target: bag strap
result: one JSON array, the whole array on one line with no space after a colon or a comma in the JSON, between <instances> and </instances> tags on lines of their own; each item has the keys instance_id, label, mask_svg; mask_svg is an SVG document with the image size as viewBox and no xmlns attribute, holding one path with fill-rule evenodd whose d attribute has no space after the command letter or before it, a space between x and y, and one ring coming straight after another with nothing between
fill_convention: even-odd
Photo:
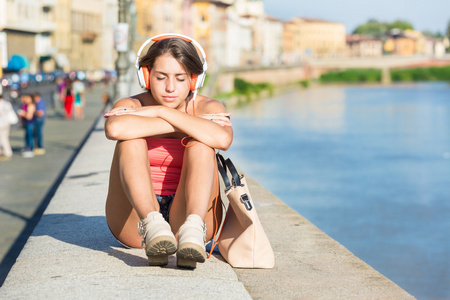
<instances>
[{"instance_id":1,"label":"bag strap","mask_svg":"<svg viewBox=\"0 0 450 300\"><path fill-rule=\"evenodd\" d=\"M234 186L241 186L241 182L239 172L238 174L237 170L234 165L230 159L231 158L229 158L225 161L226 165L230 171L231 174L234 182L233 181Z\"/></svg>"},{"instance_id":2,"label":"bag strap","mask_svg":"<svg viewBox=\"0 0 450 300\"><path fill-rule=\"evenodd\" d=\"M232 188L232 184L227 174L227 166L225 160L221 154L217 153L216 155L218 170L223 180L225 186L225 190L228 190Z\"/></svg>"}]
</instances>

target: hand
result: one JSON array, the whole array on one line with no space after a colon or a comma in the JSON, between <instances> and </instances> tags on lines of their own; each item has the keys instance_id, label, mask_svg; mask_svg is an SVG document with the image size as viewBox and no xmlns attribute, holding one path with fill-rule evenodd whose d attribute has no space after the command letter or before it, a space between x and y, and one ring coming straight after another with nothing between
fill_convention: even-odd
<instances>
[{"instance_id":1,"label":"hand","mask_svg":"<svg viewBox=\"0 0 450 300\"><path fill-rule=\"evenodd\" d=\"M231 116L231 113L227 113L206 114L198 115L200 117L211 121L221 126L232 126L232 124L229 117Z\"/></svg>"}]
</instances>

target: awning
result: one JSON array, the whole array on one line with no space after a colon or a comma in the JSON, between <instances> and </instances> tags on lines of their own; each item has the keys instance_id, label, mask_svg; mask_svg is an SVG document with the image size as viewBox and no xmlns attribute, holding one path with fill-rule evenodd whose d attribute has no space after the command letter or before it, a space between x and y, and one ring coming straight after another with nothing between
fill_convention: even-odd
<instances>
[{"instance_id":1,"label":"awning","mask_svg":"<svg viewBox=\"0 0 450 300\"><path fill-rule=\"evenodd\" d=\"M12 55L8 63L7 69L13 71L18 71L25 68L28 68L30 65L29 61L27 57L23 55L21 55L15 54L17 55Z\"/></svg>"}]
</instances>

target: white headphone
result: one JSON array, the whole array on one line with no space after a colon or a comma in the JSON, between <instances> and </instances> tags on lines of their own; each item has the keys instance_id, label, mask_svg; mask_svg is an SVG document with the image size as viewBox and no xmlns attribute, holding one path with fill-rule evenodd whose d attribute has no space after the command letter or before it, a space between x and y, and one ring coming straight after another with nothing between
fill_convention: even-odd
<instances>
[{"instance_id":1,"label":"white headphone","mask_svg":"<svg viewBox=\"0 0 450 300\"><path fill-rule=\"evenodd\" d=\"M145 47L151 42L157 42L161 40L172 38L180 38L186 41L191 43L201 52L202 58L202 62L203 70L201 74L197 75L193 74L191 78L191 83L190 90L194 92L194 100L198 91L203 85L205 79L206 73L207 68L206 55L204 50L198 42L191 38L187 36L179 34L173 33L169 33L165 34L162 34L152 37L145 41L138 51L135 66L137 70L137 74L139 83L142 88L150 89L150 70L145 66L139 67L139 61L141 53Z\"/></svg>"}]
</instances>

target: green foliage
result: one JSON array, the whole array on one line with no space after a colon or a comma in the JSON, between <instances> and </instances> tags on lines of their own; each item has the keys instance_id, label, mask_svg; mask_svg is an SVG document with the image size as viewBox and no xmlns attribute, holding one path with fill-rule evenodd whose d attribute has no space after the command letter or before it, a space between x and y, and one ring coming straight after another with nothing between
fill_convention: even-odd
<instances>
[{"instance_id":1,"label":"green foliage","mask_svg":"<svg viewBox=\"0 0 450 300\"><path fill-rule=\"evenodd\" d=\"M388 30L394 29L395 28L399 29L403 31L409 29L414 29L412 24L406 21L402 20L397 20L392 23L387 23L387 26Z\"/></svg>"},{"instance_id":2,"label":"green foliage","mask_svg":"<svg viewBox=\"0 0 450 300\"><path fill-rule=\"evenodd\" d=\"M446 66L444 67L415 68L405 69L391 70L391 79L396 82L403 81L450 81L450 66Z\"/></svg>"},{"instance_id":3,"label":"green foliage","mask_svg":"<svg viewBox=\"0 0 450 300\"><path fill-rule=\"evenodd\" d=\"M450 39L450 19L447 26L446 36Z\"/></svg>"},{"instance_id":4,"label":"green foliage","mask_svg":"<svg viewBox=\"0 0 450 300\"><path fill-rule=\"evenodd\" d=\"M322 74L320 77L320 81L324 83L336 82L355 83L372 83L381 81L381 69L348 69L341 71L334 71Z\"/></svg>"},{"instance_id":5,"label":"green foliage","mask_svg":"<svg viewBox=\"0 0 450 300\"><path fill-rule=\"evenodd\" d=\"M371 19L366 23L358 26L353 32L354 34L358 34L374 36L379 37L383 36L387 31L387 27L386 23L381 23L374 19Z\"/></svg>"},{"instance_id":6,"label":"green foliage","mask_svg":"<svg viewBox=\"0 0 450 300\"><path fill-rule=\"evenodd\" d=\"M437 31L438 32L434 33L428 30L426 30L422 32L424 36L426 36L432 38L442 38L444 37L441 32Z\"/></svg>"},{"instance_id":7,"label":"green foliage","mask_svg":"<svg viewBox=\"0 0 450 300\"><path fill-rule=\"evenodd\" d=\"M368 35L378 37L382 37L390 30L396 28L401 29L399 30L413 29L412 24L406 21L401 20L397 20L391 23L385 22L380 22L374 19L371 19L366 23L358 26L352 33L357 34Z\"/></svg>"},{"instance_id":8,"label":"green foliage","mask_svg":"<svg viewBox=\"0 0 450 300\"><path fill-rule=\"evenodd\" d=\"M235 78L234 83L235 90L238 94L242 94L247 95L255 94L259 95L262 90L269 90L270 92L273 90L273 86L269 83L251 83L243 79L239 78Z\"/></svg>"},{"instance_id":9,"label":"green foliage","mask_svg":"<svg viewBox=\"0 0 450 300\"><path fill-rule=\"evenodd\" d=\"M307 88L310 86L310 81L308 79L304 79L304 80L299 81L299 83L302 87Z\"/></svg>"},{"instance_id":10,"label":"green foliage","mask_svg":"<svg viewBox=\"0 0 450 300\"><path fill-rule=\"evenodd\" d=\"M272 96L274 88L273 84L269 83L251 83L241 78L234 78L234 91L231 92L221 93L214 95L214 98L222 101L226 101L230 98L234 96L244 96L247 102L254 96L259 96L262 91L268 91Z\"/></svg>"},{"instance_id":11,"label":"green foliage","mask_svg":"<svg viewBox=\"0 0 450 300\"><path fill-rule=\"evenodd\" d=\"M391 80L395 82L408 81L450 81L450 66L443 67L416 68L402 69L395 69L390 71ZM319 80L324 83L340 82L347 83L373 83L381 81L381 69L349 69L341 71L335 71L322 74Z\"/></svg>"}]
</instances>

